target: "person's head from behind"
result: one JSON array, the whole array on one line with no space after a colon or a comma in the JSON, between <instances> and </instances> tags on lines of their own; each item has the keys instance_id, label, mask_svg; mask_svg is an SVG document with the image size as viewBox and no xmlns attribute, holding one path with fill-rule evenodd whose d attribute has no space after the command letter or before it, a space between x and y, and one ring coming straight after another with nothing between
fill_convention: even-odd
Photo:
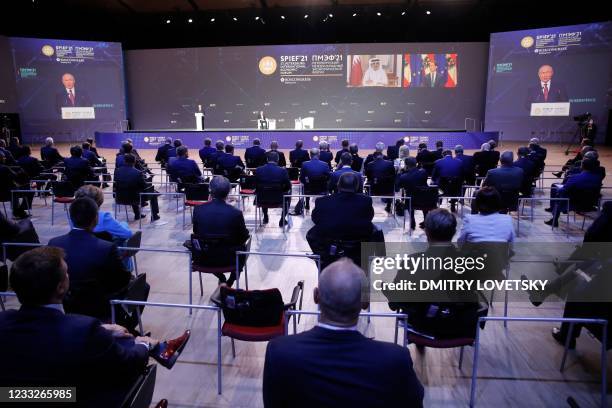
<instances>
[{"instance_id":1,"label":"person's head from behind","mask_svg":"<svg viewBox=\"0 0 612 408\"><path fill-rule=\"evenodd\" d=\"M531 138L529 142L529 147L531 148L535 148L533 147L539 146L539 139L537 138Z\"/></svg>"},{"instance_id":2,"label":"person's head from behind","mask_svg":"<svg viewBox=\"0 0 612 408\"><path fill-rule=\"evenodd\" d=\"M229 180L225 176L217 176L212 177L214 178L210 182L210 191L211 195L214 199L225 200L229 194L231 187Z\"/></svg>"},{"instance_id":3,"label":"person's head from behind","mask_svg":"<svg viewBox=\"0 0 612 408\"><path fill-rule=\"evenodd\" d=\"M52 137L47 137L45 140L45 145L50 147L51 146L54 144L54 141Z\"/></svg>"},{"instance_id":4,"label":"person's head from behind","mask_svg":"<svg viewBox=\"0 0 612 408\"><path fill-rule=\"evenodd\" d=\"M348 258L342 258L328 266L320 273L318 284L313 293L315 303L319 305L321 313L320 321L323 323L344 327L356 326L361 309L367 307L367 303L362 301L362 292L367 289L366 277L364 272Z\"/></svg>"},{"instance_id":5,"label":"person's head from behind","mask_svg":"<svg viewBox=\"0 0 612 408\"><path fill-rule=\"evenodd\" d=\"M416 158L410 157L409 157L404 160L405 168L406 170L410 170L416 168L417 166L417 162Z\"/></svg>"},{"instance_id":6,"label":"person's head from behind","mask_svg":"<svg viewBox=\"0 0 612 408\"><path fill-rule=\"evenodd\" d=\"M495 213L499 213L502 208L502 200L500 195L498 191L493 187L489 186L485 186L478 190L476 194L475 201L475 207L480 214L486 215Z\"/></svg>"},{"instance_id":7,"label":"person's head from behind","mask_svg":"<svg viewBox=\"0 0 612 408\"><path fill-rule=\"evenodd\" d=\"M584 154L584 159L587 159L598 160L599 158L598 152L596 150L592 149Z\"/></svg>"},{"instance_id":8,"label":"person's head from behind","mask_svg":"<svg viewBox=\"0 0 612 408\"><path fill-rule=\"evenodd\" d=\"M172 143L172 138L170 137L166 137L165 140L165 144L167 145L171 145Z\"/></svg>"},{"instance_id":9,"label":"person's head from behind","mask_svg":"<svg viewBox=\"0 0 612 408\"><path fill-rule=\"evenodd\" d=\"M71 147L70 150L71 157L73 157L77 158L81 157L83 152L81 146L76 145Z\"/></svg>"},{"instance_id":10,"label":"person's head from behind","mask_svg":"<svg viewBox=\"0 0 612 408\"><path fill-rule=\"evenodd\" d=\"M481 151L490 151L491 149L491 147L489 143L486 142L481 145Z\"/></svg>"},{"instance_id":11,"label":"person's head from behind","mask_svg":"<svg viewBox=\"0 0 612 408\"><path fill-rule=\"evenodd\" d=\"M311 148L309 152L310 154L311 159L319 159L320 151L318 148L314 147L312 148Z\"/></svg>"},{"instance_id":12,"label":"person's head from behind","mask_svg":"<svg viewBox=\"0 0 612 408\"><path fill-rule=\"evenodd\" d=\"M295 144L296 149L301 149L303 146L303 140L297 140Z\"/></svg>"},{"instance_id":13,"label":"person's head from behind","mask_svg":"<svg viewBox=\"0 0 612 408\"><path fill-rule=\"evenodd\" d=\"M124 157L124 163L125 165L130 167L134 167L136 160L135 156L131 154L125 154Z\"/></svg>"},{"instance_id":14,"label":"person's head from behind","mask_svg":"<svg viewBox=\"0 0 612 408\"><path fill-rule=\"evenodd\" d=\"M101 207L104 201L104 194L102 190L98 187L91 185L82 185L75 193L75 199L84 198L89 198L93 200L97 204L98 208Z\"/></svg>"},{"instance_id":15,"label":"person's head from behind","mask_svg":"<svg viewBox=\"0 0 612 408\"><path fill-rule=\"evenodd\" d=\"M346 172L341 175L338 181L337 188L339 192L352 193L357 193L359 189L360 181L360 176L353 172Z\"/></svg>"},{"instance_id":16,"label":"person's head from behind","mask_svg":"<svg viewBox=\"0 0 612 408\"><path fill-rule=\"evenodd\" d=\"M502 166L512 166L513 164L514 159L513 152L511 151L504 151L500 156L500 162Z\"/></svg>"},{"instance_id":17,"label":"person's head from behind","mask_svg":"<svg viewBox=\"0 0 612 408\"><path fill-rule=\"evenodd\" d=\"M209 147L212 145L212 140L210 138L206 138L204 141L204 146Z\"/></svg>"},{"instance_id":18,"label":"person's head from behind","mask_svg":"<svg viewBox=\"0 0 612 408\"><path fill-rule=\"evenodd\" d=\"M175 148L179 148L177 147L182 146L182 141L179 139L175 139L173 143L173 145Z\"/></svg>"},{"instance_id":19,"label":"person's head from behind","mask_svg":"<svg viewBox=\"0 0 612 408\"><path fill-rule=\"evenodd\" d=\"M62 83L66 89L73 89L75 85L75 77L70 73L64 73L62 76Z\"/></svg>"},{"instance_id":20,"label":"person's head from behind","mask_svg":"<svg viewBox=\"0 0 612 408\"><path fill-rule=\"evenodd\" d=\"M436 149L439 150L443 149L443 141L436 141Z\"/></svg>"},{"instance_id":21,"label":"person's head from behind","mask_svg":"<svg viewBox=\"0 0 612 408\"><path fill-rule=\"evenodd\" d=\"M443 150L442 154L444 157L448 156L452 157L452 151L448 149L447 150Z\"/></svg>"},{"instance_id":22,"label":"person's head from behind","mask_svg":"<svg viewBox=\"0 0 612 408\"><path fill-rule=\"evenodd\" d=\"M29 145L26 145L22 147L22 154L27 157L31 156L31 149Z\"/></svg>"},{"instance_id":23,"label":"person's head from behind","mask_svg":"<svg viewBox=\"0 0 612 408\"><path fill-rule=\"evenodd\" d=\"M225 152L228 154L233 155L234 151L234 146L230 144L227 144L225 147Z\"/></svg>"},{"instance_id":24,"label":"person's head from behind","mask_svg":"<svg viewBox=\"0 0 612 408\"><path fill-rule=\"evenodd\" d=\"M348 139L344 139L341 141L341 145L342 149L347 150L348 150L350 143Z\"/></svg>"},{"instance_id":25,"label":"person's head from behind","mask_svg":"<svg viewBox=\"0 0 612 408\"><path fill-rule=\"evenodd\" d=\"M402 138L397 140L395 145L398 149L402 146L405 145L405 142L404 138Z\"/></svg>"},{"instance_id":26,"label":"person's head from behind","mask_svg":"<svg viewBox=\"0 0 612 408\"><path fill-rule=\"evenodd\" d=\"M419 151L426 150L427 150L427 144L425 143L419 143L418 148Z\"/></svg>"},{"instance_id":27,"label":"person's head from behind","mask_svg":"<svg viewBox=\"0 0 612 408\"><path fill-rule=\"evenodd\" d=\"M61 248L44 246L32 249L20 255L12 265L10 276L10 286L15 292L20 303L24 306L40 306L50 304L61 304L63 299L69 288L69 281L66 262L64 260L65 253Z\"/></svg>"},{"instance_id":28,"label":"person's head from behind","mask_svg":"<svg viewBox=\"0 0 612 408\"><path fill-rule=\"evenodd\" d=\"M529 154L529 148L524 146L518 148L517 153L518 157L523 158L527 157Z\"/></svg>"},{"instance_id":29,"label":"person's head from behind","mask_svg":"<svg viewBox=\"0 0 612 408\"><path fill-rule=\"evenodd\" d=\"M596 171L599 166L599 161L595 159L587 158L586 158L582 160L581 165L581 169L584 171L592 172Z\"/></svg>"},{"instance_id":30,"label":"person's head from behind","mask_svg":"<svg viewBox=\"0 0 612 408\"><path fill-rule=\"evenodd\" d=\"M488 141L488 143L490 146L490 150L494 150L497 146L497 142L496 142L492 139Z\"/></svg>"},{"instance_id":31,"label":"person's head from behind","mask_svg":"<svg viewBox=\"0 0 612 408\"><path fill-rule=\"evenodd\" d=\"M215 144L216 150L219 151L223 151L224 147L224 142L221 140L217 140Z\"/></svg>"},{"instance_id":32,"label":"person's head from behind","mask_svg":"<svg viewBox=\"0 0 612 408\"><path fill-rule=\"evenodd\" d=\"M327 151L329 147L329 144L325 141L320 141L319 143L319 147L320 151Z\"/></svg>"},{"instance_id":33,"label":"person's head from behind","mask_svg":"<svg viewBox=\"0 0 612 408\"><path fill-rule=\"evenodd\" d=\"M398 151L399 157L400 159L404 159L410 156L410 149L408 145L401 145L399 148L399 153Z\"/></svg>"},{"instance_id":34,"label":"person's head from behind","mask_svg":"<svg viewBox=\"0 0 612 408\"><path fill-rule=\"evenodd\" d=\"M126 142L122 144L122 149L124 154L131 154L132 150L133 152L133 147L131 143Z\"/></svg>"},{"instance_id":35,"label":"person's head from behind","mask_svg":"<svg viewBox=\"0 0 612 408\"><path fill-rule=\"evenodd\" d=\"M272 141L270 144L270 150L275 151L278 149L278 142L276 141Z\"/></svg>"},{"instance_id":36,"label":"person's head from behind","mask_svg":"<svg viewBox=\"0 0 612 408\"><path fill-rule=\"evenodd\" d=\"M375 151L378 152L382 153L385 148L385 144L384 143L379 141L379 142L376 143L375 147Z\"/></svg>"},{"instance_id":37,"label":"person's head from behind","mask_svg":"<svg viewBox=\"0 0 612 408\"><path fill-rule=\"evenodd\" d=\"M20 142L18 137L11 137L10 141L10 145L13 146L20 146Z\"/></svg>"},{"instance_id":38,"label":"person's head from behind","mask_svg":"<svg viewBox=\"0 0 612 408\"><path fill-rule=\"evenodd\" d=\"M457 222L455 216L447 210L438 208L429 212L426 217L424 223L424 227L428 241L431 243L437 243L450 242L455 234L457 225Z\"/></svg>"},{"instance_id":39,"label":"person's head from behind","mask_svg":"<svg viewBox=\"0 0 612 408\"><path fill-rule=\"evenodd\" d=\"M261 142L259 138L255 138L253 141L253 146L260 146L261 144Z\"/></svg>"},{"instance_id":40,"label":"person's head from behind","mask_svg":"<svg viewBox=\"0 0 612 408\"><path fill-rule=\"evenodd\" d=\"M349 146L349 151L352 155L356 155L358 152L359 151L358 146L356 143L354 143Z\"/></svg>"},{"instance_id":41,"label":"person's head from behind","mask_svg":"<svg viewBox=\"0 0 612 408\"><path fill-rule=\"evenodd\" d=\"M279 158L279 156L277 152L273 150L272 151L268 151L266 154L267 162L270 163L278 164Z\"/></svg>"},{"instance_id":42,"label":"person's head from behind","mask_svg":"<svg viewBox=\"0 0 612 408\"><path fill-rule=\"evenodd\" d=\"M586 153L594 149L592 147L588 145L583 145L581 149L581 153L583 156L587 154Z\"/></svg>"},{"instance_id":43,"label":"person's head from behind","mask_svg":"<svg viewBox=\"0 0 612 408\"><path fill-rule=\"evenodd\" d=\"M345 152L341 155L340 160L340 162L343 167L350 167L352 163L352 156L350 153L346 152Z\"/></svg>"},{"instance_id":44,"label":"person's head from behind","mask_svg":"<svg viewBox=\"0 0 612 408\"><path fill-rule=\"evenodd\" d=\"M91 147L91 146L88 142L84 142L84 144L83 142L81 146L83 150L84 151L89 151Z\"/></svg>"},{"instance_id":45,"label":"person's head from behind","mask_svg":"<svg viewBox=\"0 0 612 408\"><path fill-rule=\"evenodd\" d=\"M69 211L70 217L75 227L88 231L92 231L98 223L98 214L99 208L95 201L87 197L75 199L70 206Z\"/></svg>"},{"instance_id":46,"label":"person's head from behind","mask_svg":"<svg viewBox=\"0 0 612 408\"><path fill-rule=\"evenodd\" d=\"M188 156L188 149L186 146L182 146L182 145L176 148L176 153L177 157L183 158L187 158Z\"/></svg>"}]
</instances>

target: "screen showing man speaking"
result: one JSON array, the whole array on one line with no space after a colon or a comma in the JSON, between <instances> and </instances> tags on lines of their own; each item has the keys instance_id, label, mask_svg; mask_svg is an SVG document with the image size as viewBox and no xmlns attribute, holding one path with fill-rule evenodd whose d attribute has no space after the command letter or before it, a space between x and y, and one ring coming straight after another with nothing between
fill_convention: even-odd
<instances>
[{"instance_id":1,"label":"screen showing man speaking","mask_svg":"<svg viewBox=\"0 0 612 408\"><path fill-rule=\"evenodd\" d=\"M119 43L19 38L10 38L16 77L16 86L22 121L22 131L26 140L37 141L53 135L59 140L80 140L86 136L92 136L95 131L116 131L121 129L121 122L125 117L125 99L124 94L122 49Z\"/></svg>"},{"instance_id":2,"label":"screen showing man speaking","mask_svg":"<svg viewBox=\"0 0 612 408\"><path fill-rule=\"evenodd\" d=\"M486 109L486 130L498 130L503 132L503 137L510 140L524 140L535 136L548 141L570 141L575 136L579 121L573 120L589 111L598 127L600 136L605 134L609 102L606 93L609 86L612 70L612 23L595 23L581 25L491 34Z\"/></svg>"}]
</instances>

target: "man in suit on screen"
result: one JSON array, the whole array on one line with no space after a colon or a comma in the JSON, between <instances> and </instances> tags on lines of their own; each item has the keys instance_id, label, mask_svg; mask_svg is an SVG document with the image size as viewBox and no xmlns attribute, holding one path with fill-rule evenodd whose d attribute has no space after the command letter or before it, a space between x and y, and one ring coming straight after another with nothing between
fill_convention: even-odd
<instances>
[{"instance_id":1,"label":"man in suit on screen","mask_svg":"<svg viewBox=\"0 0 612 408\"><path fill-rule=\"evenodd\" d=\"M76 81L74 75L70 73L64 73L62 76L62 83L64 89L56 94L56 108L61 117L62 107L89 107L93 106L91 99L85 90L81 89L77 91L76 86Z\"/></svg>"},{"instance_id":2,"label":"man in suit on screen","mask_svg":"<svg viewBox=\"0 0 612 408\"><path fill-rule=\"evenodd\" d=\"M425 77L423 83L424 87L444 87L446 80L446 76L438 72L438 68L436 63L434 59L433 59L428 62L429 72Z\"/></svg>"},{"instance_id":3,"label":"man in suit on screen","mask_svg":"<svg viewBox=\"0 0 612 408\"><path fill-rule=\"evenodd\" d=\"M564 102L568 102L568 97L565 86L562 82L552 80L554 73L553 67L550 65L542 65L538 70L539 83L535 86L529 87L526 105L528 109L531 109L531 103L541 103Z\"/></svg>"}]
</instances>

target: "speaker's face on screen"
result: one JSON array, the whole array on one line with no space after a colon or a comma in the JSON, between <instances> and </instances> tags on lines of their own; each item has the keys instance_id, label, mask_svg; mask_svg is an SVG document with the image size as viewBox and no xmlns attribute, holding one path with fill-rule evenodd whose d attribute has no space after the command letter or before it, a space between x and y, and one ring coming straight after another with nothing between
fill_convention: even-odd
<instances>
[{"instance_id":1,"label":"speaker's face on screen","mask_svg":"<svg viewBox=\"0 0 612 408\"><path fill-rule=\"evenodd\" d=\"M375 69L375 71L380 69L380 61L378 60L373 60L372 62L371 60L370 66L371 66L374 71Z\"/></svg>"},{"instance_id":2,"label":"speaker's face on screen","mask_svg":"<svg viewBox=\"0 0 612 408\"><path fill-rule=\"evenodd\" d=\"M544 82L548 82L552 77L554 72L553 69L550 65L544 65L539 69L538 74L540 81Z\"/></svg>"},{"instance_id":3,"label":"speaker's face on screen","mask_svg":"<svg viewBox=\"0 0 612 408\"><path fill-rule=\"evenodd\" d=\"M437 70L437 66L435 62L433 60L429 62L429 68L430 72L433 72Z\"/></svg>"},{"instance_id":4,"label":"speaker's face on screen","mask_svg":"<svg viewBox=\"0 0 612 408\"><path fill-rule=\"evenodd\" d=\"M74 88L75 83L75 79L73 75L71 74L64 74L62 77L62 82L65 88L70 89Z\"/></svg>"}]
</instances>

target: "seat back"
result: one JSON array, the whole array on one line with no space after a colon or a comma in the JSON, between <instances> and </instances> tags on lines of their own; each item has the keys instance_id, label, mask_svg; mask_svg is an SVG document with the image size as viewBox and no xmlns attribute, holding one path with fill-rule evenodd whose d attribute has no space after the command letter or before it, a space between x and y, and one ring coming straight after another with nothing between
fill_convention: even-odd
<instances>
[{"instance_id":1,"label":"seat back","mask_svg":"<svg viewBox=\"0 0 612 408\"><path fill-rule=\"evenodd\" d=\"M289 179L292 181L298 180L299 178L299 176L300 168L296 167L288 167L286 169L288 173Z\"/></svg>"},{"instance_id":2,"label":"seat back","mask_svg":"<svg viewBox=\"0 0 612 408\"><path fill-rule=\"evenodd\" d=\"M132 235L126 242L125 246L131 248L140 248L141 244L142 235L142 231L140 230L135 230ZM126 250L125 253L127 257L135 256L138 251L139 250Z\"/></svg>"},{"instance_id":3,"label":"seat back","mask_svg":"<svg viewBox=\"0 0 612 408\"><path fill-rule=\"evenodd\" d=\"M123 408L147 408L151 406L155 386L157 365L153 364L146 367L145 372L140 376L137 379L121 406Z\"/></svg>"},{"instance_id":4,"label":"seat back","mask_svg":"<svg viewBox=\"0 0 612 408\"><path fill-rule=\"evenodd\" d=\"M130 282L127 288L123 293L112 296L111 298L120 298L124 300L138 301L147 302L150 290L150 286L146 281L146 274L140 274ZM144 307L143 305L115 305L115 314L117 324L121 325L131 330L137 326L139 322L137 310L142 314Z\"/></svg>"},{"instance_id":5,"label":"seat back","mask_svg":"<svg viewBox=\"0 0 612 408\"><path fill-rule=\"evenodd\" d=\"M350 259L357 265L361 265L361 244L362 240L352 240L330 239L323 244L327 248L324 253L320 254L321 258L321 270L341 258L346 257Z\"/></svg>"},{"instance_id":6,"label":"seat back","mask_svg":"<svg viewBox=\"0 0 612 408\"><path fill-rule=\"evenodd\" d=\"M502 205L502 209L506 211L517 211L518 207L518 202L520 194L520 189L508 189L502 188L499 193L500 193Z\"/></svg>"},{"instance_id":7,"label":"seat back","mask_svg":"<svg viewBox=\"0 0 612 408\"><path fill-rule=\"evenodd\" d=\"M220 267L235 266L236 256L236 251L245 249L244 245L235 245L230 239L229 235L219 234L208 234L199 236L192 234L191 239L192 264L205 267Z\"/></svg>"},{"instance_id":8,"label":"seat back","mask_svg":"<svg viewBox=\"0 0 612 408\"><path fill-rule=\"evenodd\" d=\"M209 190L209 183L188 183L184 185L185 200L196 201L208 201L210 193Z\"/></svg>"},{"instance_id":9,"label":"seat back","mask_svg":"<svg viewBox=\"0 0 612 408\"><path fill-rule=\"evenodd\" d=\"M379 196L394 196L395 176L389 176L387 177L373 177L370 183L371 187L370 188L370 195Z\"/></svg>"},{"instance_id":10,"label":"seat back","mask_svg":"<svg viewBox=\"0 0 612 408\"><path fill-rule=\"evenodd\" d=\"M260 327L268 327L280 325L284 312L284 305L280 291L276 288L263 290L248 290L236 289L223 286L220 289L221 301L221 305L226 323L243 326Z\"/></svg>"},{"instance_id":11,"label":"seat back","mask_svg":"<svg viewBox=\"0 0 612 408\"><path fill-rule=\"evenodd\" d=\"M596 211L599 204L599 200L601 196L600 189L592 189L570 188L568 191L568 196L570 203L570 208L577 212L581 212L585 213L589 212Z\"/></svg>"},{"instance_id":12,"label":"seat back","mask_svg":"<svg viewBox=\"0 0 612 408\"><path fill-rule=\"evenodd\" d=\"M261 184L257 186L256 195L256 202L258 206L281 206L283 201L283 196L285 192L282 185L279 183L272 183L268 184Z\"/></svg>"},{"instance_id":13,"label":"seat back","mask_svg":"<svg viewBox=\"0 0 612 408\"><path fill-rule=\"evenodd\" d=\"M451 196L461 196L462 190L463 179L460 177L440 177L438 181L439 188L443 191L444 195Z\"/></svg>"},{"instance_id":14,"label":"seat back","mask_svg":"<svg viewBox=\"0 0 612 408\"><path fill-rule=\"evenodd\" d=\"M53 194L57 197L74 197L76 190L73 184L69 181L51 181L51 187Z\"/></svg>"},{"instance_id":15,"label":"seat back","mask_svg":"<svg viewBox=\"0 0 612 408\"><path fill-rule=\"evenodd\" d=\"M116 204L123 205L133 205L139 203L139 194L140 192L125 188L122 186L115 183L113 187L114 196Z\"/></svg>"},{"instance_id":16,"label":"seat back","mask_svg":"<svg viewBox=\"0 0 612 408\"><path fill-rule=\"evenodd\" d=\"M329 175L320 175L318 176L306 177L304 187L304 194L317 194L326 193L328 190L328 185Z\"/></svg>"},{"instance_id":17,"label":"seat back","mask_svg":"<svg viewBox=\"0 0 612 408\"><path fill-rule=\"evenodd\" d=\"M240 178L239 182L240 186L240 190L255 190L256 186L256 176L254 175L242 175Z\"/></svg>"},{"instance_id":18,"label":"seat back","mask_svg":"<svg viewBox=\"0 0 612 408\"><path fill-rule=\"evenodd\" d=\"M438 207L439 192L438 187L428 186L424 187L418 187L414 189L413 194L411 198L411 205L413 210L430 210L434 209Z\"/></svg>"}]
</instances>

